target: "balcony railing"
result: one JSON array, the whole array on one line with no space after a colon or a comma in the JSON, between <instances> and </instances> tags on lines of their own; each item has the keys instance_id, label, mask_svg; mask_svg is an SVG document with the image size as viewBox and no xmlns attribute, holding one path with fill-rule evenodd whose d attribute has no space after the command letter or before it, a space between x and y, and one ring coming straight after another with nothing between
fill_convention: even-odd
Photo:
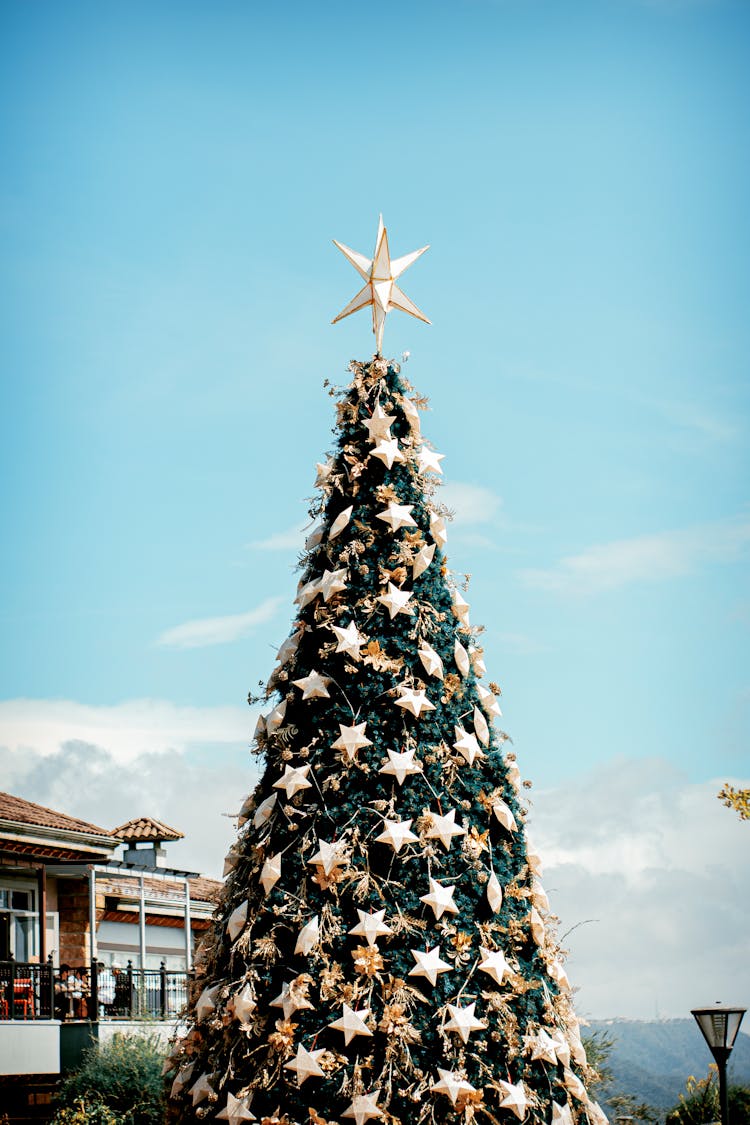
<instances>
[{"instance_id":1,"label":"balcony railing","mask_svg":"<svg viewBox=\"0 0 750 1125\"><path fill-rule=\"evenodd\" d=\"M0 1020L169 1020L177 1018L186 1006L190 972L168 970L163 962L158 969L135 969L130 961L124 969L94 963L86 967L54 968L51 961L39 964L12 961L0 961Z\"/></svg>"}]
</instances>

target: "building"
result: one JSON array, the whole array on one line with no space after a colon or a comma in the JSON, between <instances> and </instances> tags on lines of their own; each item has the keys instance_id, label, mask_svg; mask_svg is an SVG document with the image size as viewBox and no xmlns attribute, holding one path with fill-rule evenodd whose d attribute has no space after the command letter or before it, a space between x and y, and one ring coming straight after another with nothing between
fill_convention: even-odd
<instances>
[{"instance_id":1,"label":"building","mask_svg":"<svg viewBox=\"0 0 750 1125\"><path fill-rule=\"evenodd\" d=\"M185 1000L195 944L208 925L222 884L197 874L168 866L165 844L183 838L179 831L150 817L135 818L112 831L9 794L0 793L0 1103L4 1084L17 1097L44 1097L44 1091L80 1054L81 1046L110 1034L113 1027L134 1027L144 1020L157 1021L166 1036L171 1034Z\"/></svg>"}]
</instances>

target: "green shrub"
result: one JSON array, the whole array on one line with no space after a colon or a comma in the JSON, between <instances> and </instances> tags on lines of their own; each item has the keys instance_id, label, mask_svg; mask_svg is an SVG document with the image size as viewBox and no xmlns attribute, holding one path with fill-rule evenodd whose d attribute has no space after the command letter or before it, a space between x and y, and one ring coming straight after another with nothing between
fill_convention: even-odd
<instances>
[{"instance_id":1,"label":"green shrub","mask_svg":"<svg viewBox=\"0 0 750 1125\"><path fill-rule=\"evenodd\" d=\"M720 1113L718 1081L718 1071L715 1064L710 1064L707 1078L696 1079L693 1075L688 1078L685 1093L680 1095L678 1104L666 1115L666 1125L705 1125L719 1121ZM739 1085L729 1085L727 1090L728 1112L729 1119L732 1125L750 1125L750 1089Z\"/></svg>"},{"instance_id":2,"label":"green shrub","mask_svg":"<svg viewBox=\"0 0 750 1125\"><path fill-rule=\"evenodd\" d=\"M75 1105L60 1109L54 1119L52 1125L121 1125L126 1119L115 1113L97 1099L87 1102L83 1098L75 1099Z\"/></svg>"},{"instance_id":3,"label":"green shrub","mask_svg":"<svg viewBox=\"0 0 750 1125\"><path fill-rule=\"evenodd\" d=\"M165 1050L156 1037L116 1034L111 1041L93 1047L85 1052L81 1067L65 1079L57 1098L58 1112L53 1125L163 1125L165 1110L164 1084L161 1073Z\"/></svg>"}]
</instances>

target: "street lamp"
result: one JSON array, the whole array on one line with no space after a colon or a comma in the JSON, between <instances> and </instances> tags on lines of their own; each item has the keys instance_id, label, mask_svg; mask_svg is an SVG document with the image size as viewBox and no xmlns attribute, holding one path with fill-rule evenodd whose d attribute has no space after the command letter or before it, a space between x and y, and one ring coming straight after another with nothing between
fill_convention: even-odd
<instances>
[{"instance_id":1,"label":"street lamp","mask_svg":"<svg viewBox=\"0 0 750 1125\"><path fill-rule=\"evenodd\" d=\"M717 1065L719 1077L720 1116L722 1125L728 1125L728 1109L726 1075L727 1063L746 1009L742 1008L729 1008L717 1003L714 1007L692 1010L692 1014L697 1022Z\"/></svg>"}]
</instances>

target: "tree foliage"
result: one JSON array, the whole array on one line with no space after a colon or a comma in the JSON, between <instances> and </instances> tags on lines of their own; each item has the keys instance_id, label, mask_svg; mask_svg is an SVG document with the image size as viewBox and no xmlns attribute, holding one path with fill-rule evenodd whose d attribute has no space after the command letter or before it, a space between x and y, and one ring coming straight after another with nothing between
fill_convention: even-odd
<instances>
[{"instance_id":1,"label":"tree foliage","mask_svg":"<svg viewBox=\"0 0 750 1125\"><path fill-rule=\"evenodd\" d=\"M501 689L485 676L480 628L470 623L465 583L450 574L443 550L449 513L434 491L440 458L422 438L418 409L424 405L393 363L352 364L352 383L338 395L335 453L318 468L318 493L309 514L320 521L307 538L292 632L281 647L264 697L272 709L259 721L254 741L266 764L257 789L240 810L240 834L227 857L227 877L211 930L204 939L185 1037L175 1045L171 1091L180 1122L253 1114L262 1121L383 1120L419 1123L505 1118L508 1112L541 1122L560 1120L601 1125L603 1114L587 1094L588 1069L537 857L526 836L523 784L507 735L493 725Z\"/></svg>"},{"instance_id":2,"label":"tree foliage","mask_svg":"<svg viewBox=\"0 0 750 1125\"><path fill-rule=\"evenodd\" d=\"M746 820L750 819L750 789L738 789L726 783L717 796L726 807L736 810L741 820Z\"/></svg>"},{"instance_id":3,"label":"tree foliage","mask_svg":"<svg viewBox=\"0 0 750 1125\"><path fill-rule=\"evenodd\" d=\"M57 1101L60 1107L54 1125L161 1125L164 1118L164 1092L161 1074L164 1055L163 1047L155 1036L129 1035L116 1034L111 1041L94 1046L84 1053L82 1065L63 1082Z\"/></svg>"},{"instance_id":4,"label":"tree foliage","mask_svg":"<svg viewBox=\"0 0 750 1125\"><path fill-rule=\"evenodd\" d=\"M687 1080L685 1092L680 1095L678 1103L666 1115L666 1125L706 1125L720 1120L720 1111L718 1070L715 1064L710 1064L706 1078L697 1078L691 1075ZM729 1085L727 1093L729 1116L732 1125L750 1125L750 1088L738 1085Z\"/></svg>"}]
</instances>

